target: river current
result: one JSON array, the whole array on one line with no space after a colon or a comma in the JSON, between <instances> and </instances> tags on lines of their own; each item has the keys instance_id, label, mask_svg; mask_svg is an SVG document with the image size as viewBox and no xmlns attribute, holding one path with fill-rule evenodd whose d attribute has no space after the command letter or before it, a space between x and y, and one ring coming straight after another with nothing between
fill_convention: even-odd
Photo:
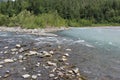
<instances>
[{"instance_id":1,"label":"river current","mask_svg":"<svg viewBox=\"0 0 120 80\"><path fill-rule=\"evenodd\" d=\"M70 47L73 51L72 52L70 60L79 67L82 74L89 80L120 80L120 28L70 28L72 29L55 32L58 36L57 37L49 36L39 36L31 35L23 33L6 32L0 32L0 46L1 48L6 46L9 45L11 46L17 43L26 43L30 41L33 42L35 42L36 46L38 44L50 43L51 44L63 44Z\"/></svg>"}]
</instances>

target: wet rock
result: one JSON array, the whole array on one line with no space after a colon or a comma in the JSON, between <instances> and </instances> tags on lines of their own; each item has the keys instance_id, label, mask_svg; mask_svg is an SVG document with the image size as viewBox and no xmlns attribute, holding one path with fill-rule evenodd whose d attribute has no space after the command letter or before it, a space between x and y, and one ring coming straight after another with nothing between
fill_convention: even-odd
<instances>
[{"instance_id":1,"label":"wet rock","mask_svg":"<svg viewBox=\"0 0 120 80\"><path fill-rule=\"evenodd\" d=\"M58 46L59 50L61 47L62 46Z\"/></svg>"},{"instance_id":2,"label":"wet rock","mask_svg":"<svg viewBox=\"0 0 120 80\"><path fill-rule=\"evenodd\" d=\"M73 69L72 69L75 74L79 73L79 68L75 68Z\"/></svg>"},{"instance_id":3,"label":"wet rock","mask_svg":"<svg viewBox=\"0 0 120 80\"><path fill-rule=\"evenodd\" d=\"M54 74L49 74L50 79L51 78L55 76Z\"/></svg>"},{"instance_id":4,"label":"wet rock","mask_svg":"<svg viewBox=\"0 0 120 80\"><path fill-rule=\"evenodd\" d=\"M38 53L35 51L29 51L30 55L34 55Z\"/></svg>"},{"instance_id":5,"label":"wet rock","mask_svg":"<svg viewBox=\"0 0 120 80\"><path fill-rule=\"evenodd\" d=\"M16 44L16 48L20 48L22 46L20 44Z\"/></svg>"},{"instance_id":6,"label":"wet rock","mask_svg":"<svg viewBox=\"0 0 120 80\"><path fill-rule=\"evenodd\" d=\"M59 77L54 77L54 80L57 80L58 78Z\"/></svg>"},{"instance_id":7,"label":"wet rock","mask_svg":"<svg viewBox=\"0 0 120 80\"><path fill-rule=\"evenodd\" d=\"M8 51L4 51L5 54L9 52Z\"/></svg>"},{"instance_id":8,"label":"wet rock","mask_svg":"<svg viewBox=\"0 0 120 80\"><path fill-rule=\"evenodd\" d=\"M41 76L41 74L37 74L37 76Z\"/></svg>"},{"instance_id":9,"label":"wet rock","mask_svg":"<svg viewBox=\"0 0 120 80\"><path fill-rule=\"evenodd\" d=\"M48 52L51 54L54 54L54 52L52 51Z\"/></svg>"},{"instance_id":10,"label":"wet rock","mask_svg":"<svg viewBox=\"0 0 120 80\"><path fill-rule=\"evenodd\" d=\"M69 70L68 73L73 74L73 71L71 70Z\"/></svg>"},{"instance_id":11,"label":"wet rock","mask_svg":"<svg viewBox=\"0 0 120 80\"><path fill-rule=\"evenodd\" d=\"M12 59L15 61L17 61L17 59L15 58Z\"/></svg>"},{"instance_id":12,"label":"wet rock","mask_svg":"<svg viewBox=\"0 0 120 80\"><path fill-rule=\"evenodd\" d=\"M5 47L4 48L4 49L8 49L8 46L7 46Z\"/></svg>"},{"instance_id":13,"label":"wet rock","mask_svg":"<svg viewBox=\"0 0 120 80\"><path fill-rule=\"evenodd\" d=\"M64 56L69 57L69 54L67 53L65 53Z\"/></svg>"},{"instance_id":14,"label":"wet rock","mask_svg":"<svg viewBox=\"0 0 120 80\"><path fill-rule=\"evenodd\" d=\"M36 65L38 68L40 65L39 61Z\"/></svg>"},{"instance_id":15,"label":"wet rock","mask_svg":"<svg viewBox=\"0 0 120 80\"><path fill-rule=\"evenodd\" d=\"M19 60L20 63L24 62L22 61L24 60Z\"/></svg>"},{"instance_id":16,"label":"wet rock","mask_svg":"<svg viewBox=\"0 0 120 80\"><path fill-rule=\"evenodd\" d=\"M6 78L10 76L10 72L11 71L7 70L4 76L4 78Z\"/></svg>"},{"instance_id":17,"label":"wet rock","mask_svg":"<svg viewBox=\"0 0 120 80\"><path fill-rule=\"evenodd\" d=\"M65 50L67 51L72 51L72 50L68 48L68 49Z\"/></svg>"},{"instance_id":18,"label":"wet rock","mask_svg":"<svg viewBox=\"0 0 120 80\"><path fill-rule=\"evenodd\" d=\"M62 58L58 60L61 62L67 61L67 60L66 56L62 56Z\"/></svg>"},{"instance_id":19,"label":"wet rock","mask_svg":"<svg viewBox=\"0 0 120 80\"><path fill-rule=\"evenodd\" d=\"M37 75L32 75L32 79L37 79Z\"/></svg>"},{"instance_id":20,"label":"wet rock","mask_svg":"<svg viewBox=\"0 0 120 80\"><path fill-rule=\"evenodd\" d=\"M24 48L20 48L19 51L20 52L24 52Z\"/></svg>"},{"instance_id":21,"label":"wet rock","mask_svg":"<svg viewBox=\"0 0 120 80\"><path fill-rule=\"evenodd\" d=\"M43 56L46 57L52 57L52 55L46 51L43 51Z\"/></svg>"},{"instance_id":22,"label":"wet rock","mask_svg":"<svg viewBox=\"0 0 120 80\"><path fill-rule=\"evenodd\" d=\"M29 53L25 53L26 56L36 55L38 53L35 51L29 51Z\"/></svg>"},{"instance_id":23,"label":"wet rock","mask_svg":"<svg viewBox=\"0 0 120 80\"><path fill-rule=\"evenodd\" d=\"M58 73L58 77L59 76L63 77L65 75L63 73L59 71Z\"/></svg>"},{"instance_id":24,"label":"wet rock","mask_svg":"<svg viewBox=\"0 0 120 80\"><path fill-rule=\"evenodd\" d=\"M14 52L18 50L19 49L14 48L10 50L13 52Z\"/></svg>"},{"instance_id":25,"label":"wet rock","mask_svg":"<svg viewBox=\"0 0 120 80\"><path fill-rule=\"evenodd\" d=\"M23 66L23 70L26 70L25 66L24 68Z\"/></svg>"},{"instance_id":26,"label":"wet rock","mask_svg":"<svg viewBox=\"0 0 120 80\"><path fill-rule=\"evenodd\" d=\"M42 58L45 56L41 53L37 53L37 57L38 56Z\"/></svg>"},{"instance_id":27,"label":"wet rock","mask_svg":"<svg viewBox=\"0 0 120 80\"><path fill-rule=\"evenodd\" d=\"M4 65L0 65L0 68L4 67L2 66Z\"/></svg>"},{"instance_id":28,"label":"wet rock","mask_svg":"<svg viewBox=\"0 0 120 80\"><path fill-rule=\"evenodd\" d=\"M23 59L23 56L21 55L19 55L19 59Z\"/></svg>"},{"instance_id":29,"label":"wet rock","mask_svg":"<svg viewBox=\"0 0 120 80\"><path fill-rule=\"evenodd\" d=\"M43 66L46 70L47 69L50 67L43 64Z\"/></svg>"},{"instance_id":30,"label":"wet rock","mask_svg":"<svg viewBox=\"0 0 120 80\"><path fill-rule=\"evenodd\" d=\"M50 66L57 66L57 64L50 61L47 61L47 64Z\"/></svg>"},{"instance_id":31,"label":"wet rock","mask_svg":"<svg viewBox=\"0 0 120 80\"><path fill-rule=\"evenodd\" d=\"M53 68L51 72L55 72L57 69L58 68L54 68L54 70Z\"/></svg>"},{"instance_id":32,"label":"wet rock","mask_svg":"<svg viewBox=\"0 0 120 80\"><path fill-rule=\"evenodd\" d=\"M6 63L10 63L15 61L12 59L5 59L4 62Z\"/></svg>"},{"instance_id":33,"label":"wet rock","mask_svg":"<svg viewBox=\"0 0 120 80\"><path fill-rule=\"evenodd\" d=\"M21 76L24 78L29 78L31 76L29 74L25 74Z\"/></svg>"},{"instance_id":34,"label":"wet rock","mask_svg":"<svg viewBox=\"0 0 120 80\"><path fill-rule=\"evenodd\" d=\"M11 75L9 74L5 74L4 77L5 78L9 77Z\"/></svg>"}]
</instances>

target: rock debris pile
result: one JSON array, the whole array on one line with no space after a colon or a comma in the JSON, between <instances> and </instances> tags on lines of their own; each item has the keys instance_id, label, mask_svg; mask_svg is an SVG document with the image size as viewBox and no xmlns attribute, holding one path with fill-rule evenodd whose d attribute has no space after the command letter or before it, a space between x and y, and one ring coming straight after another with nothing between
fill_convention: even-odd
<instances>
[{"instance_id":1,"label":"rock debris pile","mask_svg":"<svg viewBox=\"0 0 120 80\"><path fill-rule=\"evenodd\" d=\"M40 47L30 46L28 47L26 43L26 45L18 44L17 44L12 47L6 46L1 50L0 55L0 80L22 80L26 79L31 80L85 80L81 75L79 69L75 65L70 63L69 60L71 49L65 49L60 46L61 45L54 46L56 47L51 47L51 45L44 47Z\"/></svg>"}]
</instances>

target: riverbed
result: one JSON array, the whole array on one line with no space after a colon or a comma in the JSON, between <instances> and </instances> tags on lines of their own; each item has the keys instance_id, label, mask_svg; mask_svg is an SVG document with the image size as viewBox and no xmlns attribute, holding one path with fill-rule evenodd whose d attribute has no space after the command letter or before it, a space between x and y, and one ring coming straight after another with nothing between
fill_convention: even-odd
<instances>
[{"instance_id":1,"label":"riverbed","mask_svg":"<svg viewBox=\"0 0 120 80\"><path fill-rule=\"evenodd\" d=\"M88 27L90 28L71 28L70 30L62 31L57 32L57 34L63 37L63 36L69 39L73 39L75 41L70 45L72 49L73 48L74 48L73 55L71 59L71 61L72 61L78 65L82 73L87 76L89 80L119 80L120 78L120 29L119 27L113 28L115 27L100 28L102 27L96 28L92 28Z\"/></svg>"},{"instance_id":2,"label":"riverbed","mask_svg":"<svg viewBox=\"0 0 120 80\"><path fill-rule=\"evenodd\" d=\"M72 28L67 30L63 30L55 32L50 33L50 34L54 34L58 36L48 35L41 35L27 34L23 32L21 33L22 32L2 31L0 33L0 57L1 55L0 61L2 61L6 59L10 59L14 60L14 62L8 63L0 63L2 66L0 69L0 78L4 80L4 79L9 80L9 79L22 80L24 79L23 75L27 74L28 78L27 79L35 78L43 80L53 80L54 78L63 80L67 78L70 80L77 80L79 78L85 79L88 80L120 80L120 31L119 27L117 28L91 28L87 27L89 28ZM38 53L42 53L42 55L47 52L50 53L52 56L42 58ZM81 75L78 75L77 79L75 79L74 73L74 69L78 71L77 74L79 73ZM37 51L34 55L33 52L31 55L25 53L31 53L30 51ZM73 76L72 78L67 76L67 75L71 76L71 72ZM16 45L17 47L17 51L11 51L16 49ZM48 65L48 63L52 63L52 66ZM64 74L65 74L64 78L60 77ZM19 46L15 44L20 44ZM23 47L23 53L22 51L21 53L22 49ZM62 60L64 62L61 62L61 58ZM58 69L63 69L63 72L62 70ZM55 72L50 72L53 71Z\"/></svg>"}]
</instances>

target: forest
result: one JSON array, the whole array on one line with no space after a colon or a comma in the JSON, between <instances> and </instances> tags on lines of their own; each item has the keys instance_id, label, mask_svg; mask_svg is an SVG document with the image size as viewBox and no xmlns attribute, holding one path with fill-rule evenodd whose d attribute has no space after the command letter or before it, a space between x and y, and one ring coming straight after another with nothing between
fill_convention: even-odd
<instances>
[{"instance_id":1,"label":"forest","mask_svg":"<svg viewBox=\"0 0 120 80\"><path fill-rule=\"evenodd\" d=\"M37 28L52 27L64 27L62 26L70 27L91 26L101 26L112 25L116 26L120 25L120 0L13 0L7 0L5 1L0 1L0 26L20 26L24 28Z\"/></svg>"}]
</instances>

